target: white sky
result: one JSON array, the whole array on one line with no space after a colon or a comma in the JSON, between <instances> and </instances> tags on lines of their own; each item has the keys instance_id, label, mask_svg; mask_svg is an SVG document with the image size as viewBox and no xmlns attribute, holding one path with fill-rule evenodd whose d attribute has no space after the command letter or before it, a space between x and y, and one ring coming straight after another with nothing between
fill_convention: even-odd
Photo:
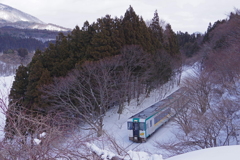
<instances>
[{"instance_id":1,"label":"white sky","mask_svg":"<svg viewBox=\"0 0 240 160\"><path fill-rule=\"evenodd\" d=\"M148 20L152 19L155 10L158 9L159 17L169 23L170 23L174 31L180 31L184 32L186 31L190 33L197 31L201 32L205 32L208 26L209 22L215 23L215 21L225 19L230 12L235 10L233 8L240 8L240 0L0 0L0 3L7 5L20 10L34 16L47 23L51 23L59 25L65 27L73 29L77 25L82 28L83 23L87 20L91 23L97 19L106 15L109 14L113 17L119 17L124 14L131 4L137 14L143 17L144 20Z\"/></svg>"}]
</instances>

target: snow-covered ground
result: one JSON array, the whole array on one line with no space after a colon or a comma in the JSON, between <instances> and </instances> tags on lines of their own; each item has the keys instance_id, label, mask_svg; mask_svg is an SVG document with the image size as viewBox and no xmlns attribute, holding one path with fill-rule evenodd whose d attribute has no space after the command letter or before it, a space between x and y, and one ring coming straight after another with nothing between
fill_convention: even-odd
<instances>
[{"instance_id":1,"label":"snow-covered ground","mask_svg":"<svg viewBox=\"0 0 240 160\"><path fill-rule=\"evenodd\" d=\"M3 131L5 124L5 112L7 108L6 109L7 104L6 104L8 101L8 95L10 91L12 85L13 79L14 81L14 76L9 76L5 77L0 77L0 142L4 136L4 132Z\"/></svg>"},{"instance_id":2,"label":"snow-covered ground","mask_svg":"<svg viewBox=\"0 0 240 160\"><path fill-rule=\"evenodd\" d=\"M126 150L131 157L125 157L127 160L131 158L133 160L162 160L165 158L160 155L164 154L161 150L156 147L154 142L164 140L171 139L175 130L176 130L171 122L166 125L160 129L152 136L148 139L146 143L138 144L140 143L133 143L128 139L127 120L130 117L134 114L146 108L155 103L163 98L162 93L166 91L158 90L154 90L148 98L142 97L141 101L141 105L137 106L134 100L131 101L130 105L126 106L123 114L119 116L117 113L117 108L113 108L108 111L104 119L104 130L108 136L103 136L94 142L95 143L88 146L107 159L107 155L111 157L115 155L108 138L114 139L118 144L120 146ZM240 156L239 149L240 151L240 146L227 146L221 147L207 149L191 152L173 157L164 160L227 160L229 159L234 160L238 160ZM14 76L10 76L8 77L0 77L0 90L1 98L7 102L8 95ZM3 137L3 129L5 122L5 117L3 113L5 111L0 111L0 141ZM185 67L181 78L185 78L193 73L193 68L189 67ZM168 94L169 94L177 89L177 85L174 88L169 87Z\"/></svg>"},{"instance_id":3,"label":"snow-covered ground","mask_svg":"<svg viewBox=\"0 0 240 160\"><path fill-rule=\"evenodd\" d=\"M191 152L173 157L166 159L167 160L239 160L240 158L240 145L235 145L233 146L226 146L211 148L199 150Z\"/></svg>"}]
</instances>

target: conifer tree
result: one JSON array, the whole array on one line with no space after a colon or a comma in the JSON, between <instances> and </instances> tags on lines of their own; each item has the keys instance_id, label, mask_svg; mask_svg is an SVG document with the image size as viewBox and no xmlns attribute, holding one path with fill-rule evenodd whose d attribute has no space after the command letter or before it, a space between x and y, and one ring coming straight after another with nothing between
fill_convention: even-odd
<instances>
[{"instance_id":1,"label":"conifer tree","mask_svg":"<svg viewBox=\"0 0 240 160\"><path fill-rule=\"evenodd\" d=\"M152 51L152 49L151 36L147 26L142 17L140 17L139 22L139 30L137 34L137 39L139 42L141 47L142 45L143 49L149 53L153 52Z\"/></svg>"},{"instance_id":2,"label":"conifer tree","mask_svg":"<svg viewBox=\"0 0 240 160\"><path fill-rule=\"evenodd\" d=\"M16 74L15 79L12 86L9 97L9 100L10 104L25 98L26 89L28 84L28 68L22 65L20 65L16 71Z\"/></svg>"},{"instance_id":3,"label":"conifer tree","mask_svg":"<svg viewBox=\"0 0 240 160\"><path fill-rule=\"evenodd\" d=\"M73 63L67 63L74 59L73 55L71 58L71 47L67 38L67 37L60 33L56 39L56 44L50 44L48 48L41 56L43 68L47 68L48 70L51 74L51 76L57 76L55 77L65 76L70 69L74 68L75 64Z\"/></svg>"},{"instance_id":4,"label":"conifer tree","mask_svg":"<svg viewBox=\"0 0 240 160\"><path fill-rule=\"evenodd\" d=\"M86 21L83 26L81 32L82 30L80 38L82 46L81 51L81 52L83 55L84 56L80 57L79 62L76 63L81 64L86 60L92 59L90 52L91 50L91 41L95 33L95 28L94 30L93 23L91 26L88 21Z\"/></svg>"},{"instance_id":5,"label":"conifer tree","mask_svg":"<svg viewBox=\"0 0 240 160\"><path fill-rule=\"evenodd\" d=\"M155 52L163 47L163 29L160 25L160 22L157 10L156 10L154 14L154 16L151 23L149 27L151 32L152 42L152 43L154 47Z\"/></svg>"},{"instance_id":6,"label":"conifer tree","mask_svg":"<svg viewBox=\"0 0 240 160\"><path fill-rule=\"evenodd\" d=\"M179 47L178 42L177 36L173 31L170 24L167 24L166 27L164 34L164 47L169 54L173 57L179 57L180 55Z\"/></svg>"},{"instance_id":7,"label":"conifer tree","mask_svg":"<svg viewBox=\"0 0 240 160\"><path fill-rule=\"evenodd\" d=\"M72 64L73 62L75 64L78 60L87 59L87 57L86 52L90 42L92 35L90 33L90 27L88 22L86 21L83 26L81 31L77 25L75 28L68 36L69 41L71 58L73 60Z\"/></svg>"},{"instance_id":8,"label":"conifer tree","mask_svg":"<svg viewBox=\"0 0 240 160\"><path fill-rule=\"evenodd\" d=\"M125 45L138 45L142 46L145 51L150 51L152 47L150 35L149 31L142 17L137 16L135 12L131 6L130 6L128 10L126 12L123 19L122 23L125 39Z\"/></svg>"},{"instance_id":9,"label":"conifer tree","mask_svg":"<svg viewBox=\"0 0 240 160\"><path fill-rule=\"evenodd\" d=\"M95 33L91 41L91 46L90 53L94 60L98 60L108 56L111 56L114 50L113 49L111 45L112 40L111 35L112 37L112 33L113 27L112 29L113 23L113 19L109 16L111 15L107 15L103 18L99 18L93 27L95 28Z\"/></svg>"},{"instance_id":10,"label":"conifer tree","mask_svg":"<svg viewBox=\"0 0 240 160\"><path fill-rule=\"evenodd\" d=\"M121 50L125 43L124 31L123 30L122 23L122 19L120 19L116 17L113 21L113 29L111 39L112 37L112 47L114 51L113 54L114 55L120 54L120 50Z\"/></svg>"},{"instance_id":11,"label":"conifer tree","mask_svg":"<svg viewBox=\"0 0 240 160\"><path fill-rule=\"evenodd\" d=\"M38 100L39 92L41 92L37 89L40 89L37 87L39 83L39 81L42 75L43 69L44 71L43 65L41 59L41 51L37 51L34 56L32 61L29 66L29 76L28 78L29 82L27 86L26 96L25 101L25 106L29 109L33 109L35 104L36 105L38 104Z\"/></svg>"},{"instance_id":12,"label":"conifer tree","mask_svg":"<svg viewBox=\"0 0 240 160\"><path fill-rule=\"evenodd\" d=\"M139 42L137 40L137 32L139 25L139 18L136 14L132 7L130 6L128 10L126 12L123 19L122 23L125 39L125 44L128 45L135 44L139 45Z\"/></svg>"},{"instance_id":13,"label":"conifer tree","mask_svg":"<svg viewBox=\"0 0 240 160\"><path fill-rule=\"evenodd\" d=\"M56 51L54 57L53 56L54 63L53 61L54 66L53 67L52 74L57 77L64 76L66 76L67 72L72 69L74 68L74 64L70 63L65 63L68 62L70 59L70 54L71 56L70 50L71 52L70 47L67 37L62 34L64 33L60 33L57 38L57 40L55 46Z\"/></svg>"},{"instance_id":14,"label":"conifer tree","mask_svg":"<svg viewBox=\"0 0 240 160\"><path fill-rule=\"evenodd\" d=\"M38 109L41 108L40 110L42 111L45 110L46 107L48 107L45 101L42 101L42 97L43 95L42 91L42 87L50 84L54 82L53 81L49 71L45 68L44 68L42 72L41 76L36 87L38 90L38 97L37 95L38 100L37 98L38 106L39 106Z\"/></svg>"}]
</instances>

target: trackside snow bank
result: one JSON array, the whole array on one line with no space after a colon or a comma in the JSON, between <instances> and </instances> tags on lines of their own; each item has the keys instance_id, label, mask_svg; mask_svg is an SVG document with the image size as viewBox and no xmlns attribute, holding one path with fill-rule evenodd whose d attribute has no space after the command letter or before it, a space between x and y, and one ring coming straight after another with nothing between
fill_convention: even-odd
<instances>
[{"instance_id":1,"label":"trackside snow bank","mask_svg":"<svg viewBox=\"0 0 240 160\"><path fill-rule=\"evenodd\" d=\"M183 154L166 159L165 160L239 160L240 158L240 152L239 154L240 149L240 145L234 145L232 146L226 146L210 148L194 151ZM96 145L92 144L87 144L87 145L92 151L93 152L102 158L102 160L111 160L115 158L117 160L164 160L162 157L161 155L155 155L157 154L149 155L148 153L144 152L139 152L131 151L131 150L127 152L127 156L124 157L116 155L113 153L105 150L99 149Z\"/></svg>"},{"instance_id":2,"label":"trackside snow bank","mask_svg":"<svg viewBox=\"0 0 240 160\"><path fill-rule=\"evenodd\" d=\"M139 152L131 151L131 150L127 152L126 156L124 157L116 155L114 153L104 150L103 150L99 148L94 144L87 143L86 145L91 149L94 153L102 158L102 160L110 160L114 159L119 160L163 160L161 155L154 154L152 155L147 154L149 153L143 152Z\"/></svg>"},{"instance_id":3,"label":"trackside snow bank","mask_svg":"<svg viewBox=\"0 0 240 160\"><path fill-rule=\"evenodd\" d=\"M240 158L240 145L235 145L231 146L226 146L210 148L194 151L190 152L180 155L176 156L166 159L167 160L239 160Z\"/></svg>"}]
</instances>

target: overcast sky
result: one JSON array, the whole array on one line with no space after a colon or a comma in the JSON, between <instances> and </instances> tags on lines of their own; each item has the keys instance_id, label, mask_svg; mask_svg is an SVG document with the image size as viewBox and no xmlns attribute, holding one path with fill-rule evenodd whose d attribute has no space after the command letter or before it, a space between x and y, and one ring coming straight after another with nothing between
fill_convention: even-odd
<instances>
[{"instance_id":1,"label":"overcast sky","mask_svg":"<svg viewBox=\"0 0 240 160\"><path fill-rule=\"evenodd\" d=\"M151 20L155 10L157 10L160 18L171 24L173 30L192 33L198 31L204 33L208 26L209 22L214 23L215 21L227 18L227 15L236 8L240 8L240 0L0 0L0 3L13 7L36 17L44 22L56 24L65 27L73 29L77 25L82 28L83 23L87 20L91 23L95 21L99 18L109 14L113 17L117 16L118 17L123 16L126 11L129 7L130 4L138 15L142 16L144 20Z\"/></svg>"}]
</instances>

